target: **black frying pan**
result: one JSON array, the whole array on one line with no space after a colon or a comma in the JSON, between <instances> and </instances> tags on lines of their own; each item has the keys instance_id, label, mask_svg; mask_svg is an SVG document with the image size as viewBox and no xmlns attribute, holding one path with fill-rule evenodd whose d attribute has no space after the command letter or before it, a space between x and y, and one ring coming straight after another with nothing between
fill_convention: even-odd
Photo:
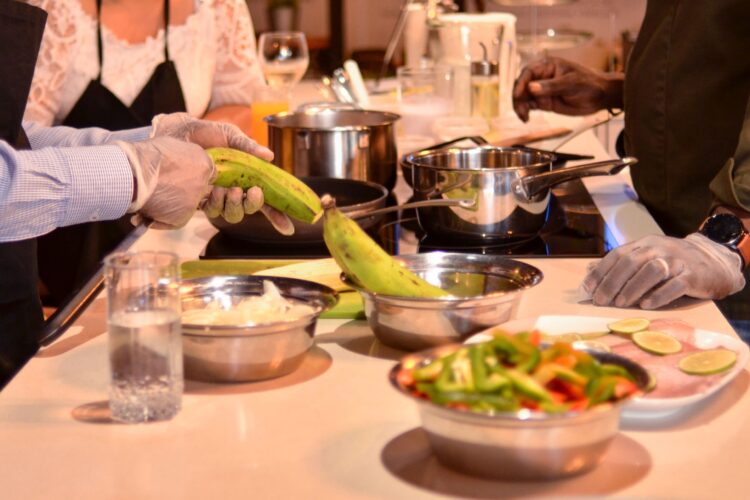
<instances>
[{"instance_id":1,"label":"black frying pan","mask_svg":"<svg viewBox=\"0 0 750 500\"><path fill-rule=\"evenodd\" d=\"M290 244L308 244L323 241L322 226L322 219L313 225L294 220L295 233L290 236L285 236L278 233L262 214L257 213L250 215L246 215L240 223L230 224L220 217L214 218L209 218L210 223L224 234L232 238L250 242ZM345 213L354 215L385 206L388 190L384 187L375 183L348 179L313 177L308 178L300 177L302 181L313 189L318 195L329 194L335 198L337 206ZM372 226L378 221L380 217L365 217L356 220L364 230Z\"/></svg>"}]
</instances>

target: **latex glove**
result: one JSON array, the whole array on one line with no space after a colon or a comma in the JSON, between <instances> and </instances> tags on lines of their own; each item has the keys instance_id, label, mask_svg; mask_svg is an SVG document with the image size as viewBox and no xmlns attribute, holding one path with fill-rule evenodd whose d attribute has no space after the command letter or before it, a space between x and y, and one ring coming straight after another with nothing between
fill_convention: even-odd
<instances>
[{"instance_id":1,"label":"latex glove","mask_svg":"<svg viewBox=\"0 0 750 500\"><path fill-rule=\"evenodd\" d=\"M529 120L529 110L537 109L569 115L587 115L603 109L621 107L622 103L622 77L611 74L602 73L560 58L548 58L532 63L524 68L515 83L513 91L513 102L515 113L525 122Z\"/></svg>"},{"instance_id":2,"label":"latex glove","mask_svg":"<svg viewBox=\"0 0 750 500\"><path fill-rule=\"evenodd\" d=\"M202 199L208 195L211 189L210 184L216 174L216 168L202 147L168 137L160 137L141 142L129 143L119 141L115 142L126 154L134 175L136 187L136 198L127 211L153 220L152 227L166 229L177 228L185 225L194 213Z\"/></svg>"},{"instance_id":3,"label":"latex glove","mask_svg":"<svg viewBox=\"0 0 750 500\"><path fill-rule=\"evenodd\" d=\"M209 121L194 118L186 113L158 114L152 121L152 128L151 137L171 137L196 144L206 149L212 147L228 147L240 150L268 161L273 160L273 152L267 148L260 145L245 134L236 126L230 123Z\"/></svg>"},{"instance_id":4,"label":"latex glove","mask_svg":"<svg viewBox=\"0 0 750 500\"><path fill-rule=\"evenodd\" d=\"M611 251L596 265L590 269L582 284L582 288L591 295L594 305L624 307L639 306L645 309L659 308L683 296L688 296L701 299L719 299L739 291L745 286L741 259L738 254L698 233L694 233L683 239L661 236L649 236Z\"/></svg>"},{"instance_id":5,"label":"latex glove","mask_svg":"<svg viewBox=\"0 0 750 500\"><path fill-rule=\"evenodd\" d=\"M273 152L254 141L233 124L196 119L186 113L158 114L152 121L152 137L168 136L197 144L204 148L217 147L229 147L243 151L268 161L273 160ZM262 191L258 188L251 188L245 195L240 188L216 188L212 190L209 199L201 206L208 217L222 216L229 223L239 223L246 214L251 214L260 210L280 234L289 235L294 234L294 227L290 219L283 213L263 204Z\"/></svg>"},{"instance_id":6,"label":"latex glove","mask_svg":"<svg viewBox=\"0 0 750 500\"><path fill-rule=\"evenodd\" d=\"M213 218L221 216L229 223L237 223L241 221L245 214L252 214L259 211L265 216L278 232L284 235L292 235L294 231L294 226L288 216L264 204L264 198L262 190L258 187L251 187L245 194L240 187L227 188L214 187L203 208L207 216Z\"/></svg>"}]
</instances>

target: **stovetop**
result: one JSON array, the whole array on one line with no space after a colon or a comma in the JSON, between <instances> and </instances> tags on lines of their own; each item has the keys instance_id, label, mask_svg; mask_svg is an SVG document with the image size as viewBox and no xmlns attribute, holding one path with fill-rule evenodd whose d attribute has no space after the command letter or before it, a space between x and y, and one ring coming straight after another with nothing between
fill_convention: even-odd
<instances>
[{"instance_id":1,"label":"stovetop","mask_svg":"<svg viewBox=\"0 0 750 500\"><path fill-rule=\"evenodd\" d=\"M519 257L600 257L612 248L612 238L603 218L596 208L589 194L580 180L573 180L553 188L546 222L536 237L519 241L506 241L472 242L436 239L426 235L419 227L414 210L404 210L401 215L389 214L367 232L391 254L403 254L441 250L455 252L513 255ZM218 232L208 243L201 258L209 259L228 258L285 259L299 259L325 257L329 255L323 242L311 244L279 244L239 241Z\"/></svg>"}]
</instances>

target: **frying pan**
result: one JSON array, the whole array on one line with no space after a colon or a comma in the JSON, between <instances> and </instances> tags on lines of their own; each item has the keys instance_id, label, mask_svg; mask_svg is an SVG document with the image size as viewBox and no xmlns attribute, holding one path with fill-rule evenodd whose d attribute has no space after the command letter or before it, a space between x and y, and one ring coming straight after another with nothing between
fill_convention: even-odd
<instances>
[{"instance_id":1,"label":"frying pan","mask_svg":"<svg viewBox=\"0 0 750 500\"><path fill-rule=\"evenodd\" d=\"M249 242L289 244L309 244L323 241L322 219L312 225L293 220L295 231L293 235L287 236L278 233L262 214L257 213L245 216L241 222L234 224L228 223L222 217L209 218L209 222L221 232L230 237ZM329 194L333 196L339 209L350 216L354 216L385 206L388 193L386 188L378 184L371 182L349 179L314 177L299 177L306 184L318 195ZM379 217L374 216L356 219L363 229L367 229L372 226L378 221Z\"/></svg>"}]
</instances>

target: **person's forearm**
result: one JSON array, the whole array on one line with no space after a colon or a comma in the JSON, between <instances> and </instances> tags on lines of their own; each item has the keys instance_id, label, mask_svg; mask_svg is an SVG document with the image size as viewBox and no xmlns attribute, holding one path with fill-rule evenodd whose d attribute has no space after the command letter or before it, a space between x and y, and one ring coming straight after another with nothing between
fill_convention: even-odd
<instances>
[{"instance_id":1,"label":"person's forearm","mask_svg":"<svg viewBox=\"0 0 750 500\"><path fill-rule=\"evenodd\" d=\"M32 149L40 149L44 147L69 147L92 146L111 144L116 141L133 142L144 140L148 138L151 131L151 127L145 127L114 132L99 128L91 128L77 129L63 126L49 127L41 126L33 122L24 122L24 129L29 139Z\"/></svg>"},{"instance_id":2,"label":"person's forearm","mask_svg":"<svg viewBox=\"0 0 750 500\"><path fill-rule=\"evenodd\" d=\"M245 134L250 135L251 131L252 115L250 105L225 105L213 109L206 113L204 118L208 120L231 123L238 126Z\"/></svg>"},{"instance_id":3,"label":"person's forearm","mask_svg":"<svg viewBox=\"0 0 750 500\"><path fill-rule=\"evenodd\" d=\"M46 148L36 151L16 151L4 142L0 141L0 241L16 241L40 236L58 227L98 220L116 219L124 214L132 200L134 186L132 170L126 156L120 148L114 145L80 148Z\"/></svg>"}]
</instances>

